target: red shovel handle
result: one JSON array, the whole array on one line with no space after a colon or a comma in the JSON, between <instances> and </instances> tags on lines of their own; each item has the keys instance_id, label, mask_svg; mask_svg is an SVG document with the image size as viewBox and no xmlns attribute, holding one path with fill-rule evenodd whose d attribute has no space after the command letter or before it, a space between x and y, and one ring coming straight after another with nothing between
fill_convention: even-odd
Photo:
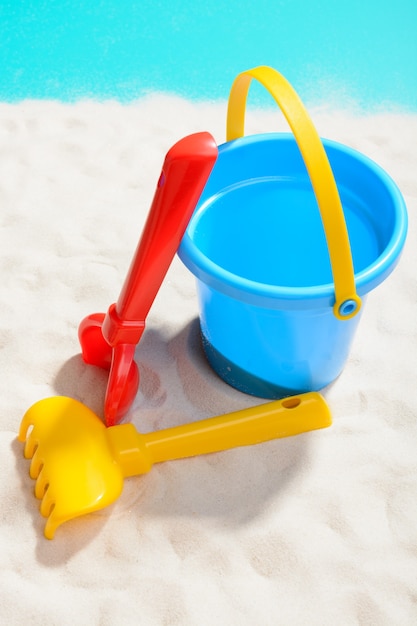
<instances>
[{"instance_id":1,"label":"red shovel handle","mask_svg":"<svg viewBox=\"0 0 417 626\"><path fill-rule=\"evenodd\" d=\"M149 214L140 240L117 303L110 307L103 324L103 336L111 346L122 344L137 344L144 330L145 319L180 243L192 214L216 160L218 151L215 141L209 133L203 132L185 137L174 145L167 153Z\"/></svg>"}]
</instances>

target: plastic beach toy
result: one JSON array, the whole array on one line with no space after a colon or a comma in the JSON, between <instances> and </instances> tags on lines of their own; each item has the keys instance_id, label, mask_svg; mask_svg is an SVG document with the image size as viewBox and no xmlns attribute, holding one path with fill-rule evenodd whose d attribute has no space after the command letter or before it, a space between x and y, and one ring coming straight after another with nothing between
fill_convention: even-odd
<instances>
[{"instance_id":1,"label":"plastic beach toy","mask_svg":"<svg viewBox=\"0 0 417 626\"><path fill-rule=\"evenodd\" d=\"M275 398L321 389L336 379L344 368L367 294L385 280L397 264L406 238L407 214L401 193L391 178L377 164L358 152L336 142L321 140L299 97L285 78L273 68L262 66L244 72L237 77L231 88L227 119L227 142L219 147L218 158L181 243L178 256L197 278L202 342L209 362L223 380L244 392L267 398ZM293 133L272 133L243 137L247 93L253 79L259 81L271 94L287 119Z\"/></svg>"},{"instance_id":2,"label":"plastic beach toy","mask_svg":"<svg viewBox=\"0 0 417 626\"><path fill-rule=\"evenodd\" d=\"M147 473L155 463L219 451L234 447L260 443L272 439L294 435L307 431L326 427L331 424L330 411L323 397L315 393L278 401L220 416L147 434L140 434L131 423L106 428L102 421L86 406L73 399L59 396L38 401L26 413L20 425L19 440L25 443L24 453L26 458L31 458L30 477L36 480L35 494L41 501L40 512L47 520L44 533L46 538L52 539L58 526L73 518L104 508L118 498L122 490L124 477Z\"/></svg>"},{"instance_id":3,"label":"plastic beach toy","mask_svg":"<svg viewBox=\"0 0 417 626\"><path fill-rule=\"evenodd\" d=\"M145 320L178 247L192 213L217 157L217 146L212 136L205 131L184 138L175 144L167 153L149 214L140 241L117 303L110 306L107 314L96 313L84 318L79 327L79 336L84 362L110 370L104 407L105 421L110 426L119 422L129 408L137 392L139 381L139 373L134 357L135 349L145 328Z\"/></svg>"}]
</instances>

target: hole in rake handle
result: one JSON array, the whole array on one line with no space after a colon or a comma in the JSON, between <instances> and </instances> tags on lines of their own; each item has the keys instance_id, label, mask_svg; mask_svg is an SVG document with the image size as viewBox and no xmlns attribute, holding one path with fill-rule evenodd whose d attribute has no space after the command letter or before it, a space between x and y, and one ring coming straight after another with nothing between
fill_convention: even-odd
<instances>
[{"instance_id":1,"label":"hole in rake handle","mask_svg":"<svg viewBox=\"0 0 417 626\"><path fill-rule=\"evenodd\" d=\"M301 399L297 397L293 397L282 400L282 406L285 408L290 409L298 407L301 403Z\"/></svg>"}]
</instances>

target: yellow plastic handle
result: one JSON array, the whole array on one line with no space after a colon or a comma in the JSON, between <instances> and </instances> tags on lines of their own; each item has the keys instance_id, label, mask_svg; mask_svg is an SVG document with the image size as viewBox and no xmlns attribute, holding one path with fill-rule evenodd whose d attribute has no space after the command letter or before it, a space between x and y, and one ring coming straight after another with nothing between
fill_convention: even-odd
<instances>
[{"instance_id":1,"label":"yellow plastic handle","mask_svg":"<svg viewBox=\"0 0 417 626\"><path fill-rule=\"evenodd\" d=\"M289 124L304 160L318 204L325 232L330 259L335 291L334 315L341 320L347 320L355 316L361 308L361 301L356 292L354 277L354 270L349 239L340 198L332 170L322 143L311 119L299 97L290 84L279 72L269 66L261 66L245 71L238 75L232 86L229 98L227 117L227 141L243 137L247 94L253 78L262 84L272 96L282 111Z\"/></svg>"},{"instance_id":2,"label":"yellow plastic handle","mask_svg":"<svg viewBox=\"0 0 417 626\"><path fill-rule=\"evenodd\" d=\"M286 437L330 426L332 422L330 410L323 396L314 391L253 407L191 423L173 427L151 433L139 434L132 423L107 428L107 437L117 464L122 470L125 477L148 472L154 463L221 451L241 446L252 445L278 438Z\"/></svg>"}]
</instances>

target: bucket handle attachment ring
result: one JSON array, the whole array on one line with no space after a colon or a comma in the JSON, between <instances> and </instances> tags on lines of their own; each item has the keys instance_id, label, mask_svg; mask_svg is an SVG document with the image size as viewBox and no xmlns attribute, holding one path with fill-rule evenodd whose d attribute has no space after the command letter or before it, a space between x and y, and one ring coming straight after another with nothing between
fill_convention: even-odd
<instances>
[{"instance_id":1,"label":"bucket handle attachment ring","mask_svg":"<svg viewBox=\"0 0 417 626\"><path fill-rule=\"evenodd\" d=\"M227 142L243 136L247 96L252 78L256 79L271 94L283 113L292 131L301 153L309 175L320 211L328 248L335 290L335 302L332 310L338 320L347 320L353 318L361 309L361 299L356 293L353 264L348 233L337 187L325 150L315 127L299 97L289 82L276 70L267 66L260 66L240 73L234 81L229 96L227 116Z\"/></svg>"}]
</instances>

